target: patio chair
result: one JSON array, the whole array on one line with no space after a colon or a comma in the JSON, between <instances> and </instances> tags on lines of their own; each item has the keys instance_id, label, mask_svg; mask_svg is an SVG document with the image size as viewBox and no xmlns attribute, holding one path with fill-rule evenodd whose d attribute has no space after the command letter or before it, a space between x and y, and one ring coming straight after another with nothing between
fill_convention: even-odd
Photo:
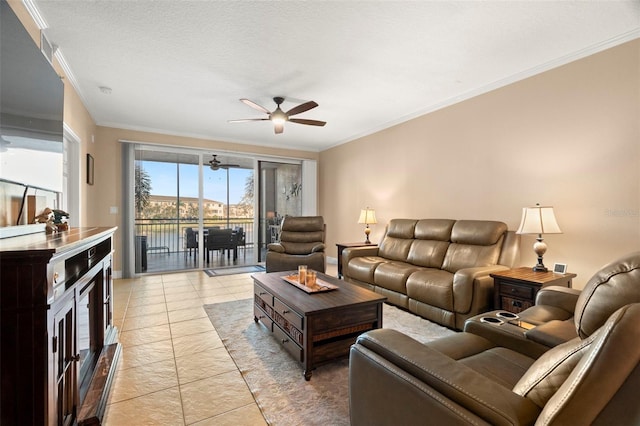
<instances>
[{"instance_id":1,"label":"patio chair","mask_svg":"<svg viewBox=\"0 0 640 426\"><path fill-rule=\"evenodd\" d=\"M242 247L243 249L243 253L245 260L246 258L246 235L243 227L237 227L233 229L236 236L236 247Z\"/></svg>"},{"instance_id":2,"label":"patio chair","mask_svg":"<svg viewBox=\"0 0 640 426\"><path fill-rule=\"evenodd\" d=\"M233 250L234 254L234 261L237 257L237 252L236 237L231 229L227 229L209 228L208 231L206 244L207 254L207 262L209 262L209 252L213 250L223 251L229 250L229 251ZM228 252L228 257L230 257L230 252Z\"/></svg>"},{"instance_id":3,"label":"patio chair","mask_svg":"<svg viewBox=\"0 0 640 426\"><path fill-rule=\"evenodd\" d=\"M192 250L197 253L198 246L197 235L195 231L191 227L187 227L185 230L184 244L185 252L185 259L188 253L191 258Z\"/></svg>"}]
</instances>

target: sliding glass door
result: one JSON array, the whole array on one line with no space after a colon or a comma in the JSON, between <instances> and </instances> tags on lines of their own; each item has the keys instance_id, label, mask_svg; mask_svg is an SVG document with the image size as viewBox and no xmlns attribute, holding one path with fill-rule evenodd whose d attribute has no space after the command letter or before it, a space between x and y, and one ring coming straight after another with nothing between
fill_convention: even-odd
<instances>
[{"instance_id":1,"label":"sliding glass door","mask_svg":"<svg viewBox=\"0 0 640 426\"><path fill-rule=\"evenodd\" d=\"M258 220L259 226L259 261L264 261L266 254L266 246L270 243L279 241L280 224L285 215L296 216L302 215L302 169L301 164L282 163L267 161L258 161L259 177L259 216Z\"/></svg>"},{"instance_id":2,"label":"sliding glass door","mask_svg":"<svg viewBox=\"0 0 640 426\"><path fill-rule=\"evenodd\" d=\"M213 155L205 156L203 171L203 225L205 236L222 231L231 231L231 243L226 244L233 248L224 248L225 242L218 241L214 238L207 238L207 243L204 248L205 255L204 266L212 268L248 264L255 264L254 225L255 221L254 208L254 159L216 154L216 162L210 164Z\"/></svg>"},{"instance_id":3,"label":"sliding glass door","mask_svg":"<svg viewBox=\"0 0 640 426\"><path fill-rule=\"evenodd\" d=\"M199 266L197 233L200 225L199 180L199 171L200 155L192 154L141 149L137 149L135 153L134 209L135 213L135 273L168 271L195 268Z\"/></svg>"},{"instance_id":4,"label":"sliding glass door","mask_svg":"<svg viewBox=\"0 0 640 426\"><path fill-rule=\"evenodd\" d=\"M132 247L134 260L127 269L131 274L152 273L200 268L212 268L256 263L255 247L254 176L255 160L249 157L217 156L218 163L211 165L212 154L203 152L141 145L135 145L125 157L132 163L129 169L132 194L125 203L132 206L124 208L132 213L132 217L124 219L132 222L128 236L133 242L126 246ZM208 239L209 229L231 230L232 235L223 247L212 243L213 239Z\"/></svg>"}]
</instances>

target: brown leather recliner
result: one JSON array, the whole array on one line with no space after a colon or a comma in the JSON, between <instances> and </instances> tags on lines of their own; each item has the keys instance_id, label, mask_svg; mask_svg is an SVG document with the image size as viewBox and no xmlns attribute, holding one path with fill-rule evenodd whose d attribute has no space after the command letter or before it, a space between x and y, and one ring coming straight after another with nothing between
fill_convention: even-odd
<instances>
[{"instance_id":1,"label":"brown leather recliner","mask_svg":"<svg viewBox=\"0 0 640 426\"><path fill-rule=\"evenodd\" d=\"M628 303L640 303L640 252L635 252L626 255L602 267L587 283L582 291L564 287L552 286L541 289L537 294L535 305L519 313L519 320L536 326L523 332L521 328L509 324L491 325L481 322L481 318L494 315L497 311L481 314L467 320L464 330L484 337L501 346L505 346L531 356L537 356L553 347L579 336L584 338L590 335L601 326L614 311Z\"/></svg>"},{"instance_id":2,"label":"brown leather recliner","mask_svg":"<svg viewBox=\"0 0 640 426\"><path fill-rule=\"evenodd\" d=\"M286 216L281 225L280 243L272 243L267 246L266 265L266 272L297 270L298 265L307 265L309 269L324 272L326 267L325 252L325 224L322 216L304 216L300 217Z\"/></svg>"},{"instance_id":3,"label":"brown leather recliner","mask_svg":"<svg viewBox=\"0 0 640 426\"><path fill-rule=\"evenodd\" d=\"M637 393L640 388L640 303L623 306L612 314L602 327L585 340L578 337L553 348L536 360L509 349L498 347L481 337L468 333L462 333L424 345L395 330L379 329L361 335L351 349L349 376L351 425L412 425L416 424L477 425L635 425L640 424L640 406L637 402Z\"/></svg>"}]
</instances>

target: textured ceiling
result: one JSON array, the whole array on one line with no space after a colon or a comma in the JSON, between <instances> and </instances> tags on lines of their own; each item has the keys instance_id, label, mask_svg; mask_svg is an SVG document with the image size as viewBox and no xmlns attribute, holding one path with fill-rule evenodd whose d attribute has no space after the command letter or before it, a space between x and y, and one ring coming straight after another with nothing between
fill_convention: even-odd
<instances>
[{"instance_id":1,"label":"textured ceiling","mask_svg":"<svg viewBox=\"0 0 640 426\"><path fill-rule=\"evenodd\" d=\"M45 34L55 44L72 74L71 79L96 123L101 125L252 144L318 151L363 136L445 106L640 36L640 1L328 1L232 1L150 0L124 1L31 0L46 22ZM320 106L296 117L328 121L324 128L287 123L283 134L275 135L270 122L228 123L230 119L261 118L261 114L237 100L246 97L273 111L273 96L285 96L284 110L311 99ZM111 94L101 93L100 86L112 88Z\"/></svg>"}]
</instances>

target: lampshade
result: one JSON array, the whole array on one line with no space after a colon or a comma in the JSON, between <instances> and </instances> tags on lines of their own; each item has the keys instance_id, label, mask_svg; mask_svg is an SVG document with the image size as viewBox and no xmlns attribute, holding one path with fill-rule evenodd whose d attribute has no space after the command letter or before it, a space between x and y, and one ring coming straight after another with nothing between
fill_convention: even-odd
<instances>
[{"instance_id":1,"label":"lampshade","mask_svg":"<svg viewBox=\"0 0 640 426\"><path fill-rule=\"evenodd\" d=\"M555 234L562 233L557 223L552 206L537 206L523 208L521 222L516 234Z\"/></svg>"},{"instance_id":2,"label":"lampshade","mask_svg":"<svg viewBox=\"0 0 640 426\"><path fill-rule=\"evenodd\" d=\"M367 207L366 209L362 209L358 221L359 224L375 224L377 223L376 219L375 212L374 210Z\"/></svg>"}]
</instances>

